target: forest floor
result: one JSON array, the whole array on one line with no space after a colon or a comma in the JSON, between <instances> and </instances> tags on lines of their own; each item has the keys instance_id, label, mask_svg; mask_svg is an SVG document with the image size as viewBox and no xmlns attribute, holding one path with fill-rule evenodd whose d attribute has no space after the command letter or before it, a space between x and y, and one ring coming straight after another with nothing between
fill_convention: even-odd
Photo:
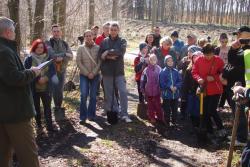
<instances>
[{"instance_id":1,"label":"forest floor","mask_svg":"<svg viewBox=\"0 0 250 167\"><path fill-rule=\"evenodd\" d=\"M166 130L163 129L164 134L157 128L148 122L137 117L136 114L138 99L136 84L133 78L133 69L131 65L126 62L126 73L128 93L129 103L129 113L133 121L132 123L125 123L121 121L116 125L112 126L107 123L105 114L103 112L103 95L98 97L97 118L95 121L87 121L86 125L79 125L79 113L80 97L78 89L74 91L67 93L64 104L66 111L67 120L60 122L54 122L60 130L57 133L49 134L45 131L37 136L37 142L39 149L39 156L42 166L47 167L76 167L81 166L92 167L142 167L146 166L151 167L218 167L225 166L229 145L225 142L221 143L217 146L210 144L201 148L197 143L196 136L192 131L190 120L186 119L185 121L178 119L177 123L177 127ZM231 126L230 121L231 114L228 110L224 110L221 114L223 117L224 123L228 129L229 135Z\"/></svg>"},{"instance_id":2,"label":"forest floor","mask_svg":"<svg viewBox=\"0 0 250 167\"><path fill-rule=\"evenodd\" d=\"M67 120L54 123L60 130L53 134L49 134L45 131L37 136L37 142L39 149L39 157L42 166L47 167L93 167L159 167L218 167L225 166L229 146L226 141L216 146L211 144L201 148L197 143L196 136L192 131L191 125L189 119L183 120L178 119L177 126L167 130L162 130L168 133L159 133L159 129L154 126L147 121L141 119L136 116L138 97L132 64L131 62L133 54L129 54L126 66L126 73L129 103L129 113L133 121L132 123L125 123L121 121L116 125L112 126L107 123L105 114L103 112L103 97L102 93L98 98L97 111L97 119L94 121L87 121L86 125L79 125L79 113L80 99L79 88L74 91L66 93L64 104ZM180 30L181 39L185 39L188 32L192 32L201 34L205 36L209 35L215 38L222 32L232 32L232 29L226 27L220 30L216 28L205 28L203 26L181 25L168 26L160 25L163 34L168 35L174 30ZM125 31L129 32L132 26L135 31L124 34L128 42L129 47L128 52L134 51L138 46L139 41L143 41L145 37L145 32L150 32L150 26L137 22L131 22L130 27L126 27ZM231 132L231 112L226 108L221 114L229 135ZM233 163L234 165L239 157L240 151L237 147L234 158ZM77 83L78 75L74 81ZM68 75L73 75L70 71ZM72 65L69 70L72 71Z\"/></svg>"}]
</instances>

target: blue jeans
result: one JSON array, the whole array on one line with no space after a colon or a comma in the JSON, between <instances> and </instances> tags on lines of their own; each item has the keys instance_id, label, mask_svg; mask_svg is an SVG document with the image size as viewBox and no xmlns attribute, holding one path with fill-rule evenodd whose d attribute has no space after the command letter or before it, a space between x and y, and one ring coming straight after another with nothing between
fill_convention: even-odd
<instances>
[{"instance_id":1,"label":"blue jeans","mask_svg":"<svg viewBox=\"0 0 250 167\"><path fill-rule=\"evenodd\" d=\"M80 91L81 95L80 112L80 120L92 119L95 118L96 112L96 101L97 89L99 81L99 75L95 76L93 79L89 79L88 77L81 75L80 76ZM89 103L87 108L87 99L89 95Z\"/></svg>"}]
</instances>

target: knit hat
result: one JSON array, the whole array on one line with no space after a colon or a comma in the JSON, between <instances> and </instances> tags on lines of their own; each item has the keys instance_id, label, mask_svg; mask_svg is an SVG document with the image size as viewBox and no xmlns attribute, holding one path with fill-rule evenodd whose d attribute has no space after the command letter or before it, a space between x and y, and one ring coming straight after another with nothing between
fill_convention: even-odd
<instances>
[{"instance_id":1,"label":"knit hat","mask_svg":"<svg viewBox=\"0 0 250 167\"><path fill-rule=\"evenodd\" d=\"M166 55L164 59L164 63L166 63L166 61L170 58L172 58L172 56L170 55Z\"/></svg>"},{"instance_id":2,"label":"knit hat","mask_svg":"<svg viewBox=\"0 0 250 167\"><path fill-rule=\"evenodd\" d=\"M139 44L139 46L140 52L143 48L147 47L147 43L143 42Z\"/></svg>"},{"instance_id":3,"label":"knit hat","mask_svg":"<svg viewBox=\"0 0 250 167\"><path fill-rule=\"evenodd\" d=\"M193 53L198 51L202 51L202 47L201 49L200 47L195 45L192 45L188 47L188 52L191 52L193 55Z\"/></svg>"}]
</instances>

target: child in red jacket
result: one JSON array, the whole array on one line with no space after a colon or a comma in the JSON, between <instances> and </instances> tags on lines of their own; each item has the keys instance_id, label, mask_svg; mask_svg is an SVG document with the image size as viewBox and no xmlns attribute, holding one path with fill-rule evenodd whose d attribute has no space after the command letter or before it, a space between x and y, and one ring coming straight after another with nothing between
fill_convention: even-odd
<instances>
[{"instance_id":1,"label":"child in red jacket","mask_svg":"<svg viewBox=\"0 0 250 167\"><path fill-rule=\"evenodd\" d=\"M135 80L137 83L138 92L139 96L139 101L140 103L144 103L144 97L141 91L140 90L140 83L141 77L143 70L147 67L148 61L148 48L147 43L143 42L144 43L140 43L139 47L140 51L137 57L135 58L134 63L135 79Z\"/></svg>"}]
</instances>

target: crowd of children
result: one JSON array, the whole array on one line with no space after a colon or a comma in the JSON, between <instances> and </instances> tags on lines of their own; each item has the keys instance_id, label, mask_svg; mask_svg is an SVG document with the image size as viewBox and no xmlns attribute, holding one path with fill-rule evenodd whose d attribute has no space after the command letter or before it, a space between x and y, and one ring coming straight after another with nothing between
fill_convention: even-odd
<instances>
[{"instance_id":1,"label":"crowd of children","mask_svg":"<svg viewBox=\"0 0 250 167\"><path fill-rule=\"evenodd\" d=\"M199 128L200 126L205 129L208 135L224 138L228 135L225 129L219 112L223 109L226 99L231 107L232 96L231 89L229 92L223 76L224 70L228 62L228 51L229 53L228 37L226 33L222 33L219 38L220 45L217 47L211 43L211 38L206 39L204 38L198 40L196 35L191 33L187 37L187 44L184 45L183 41L179 39L179 33L175 31L169 36L162 37L159 43L159 48L154 43L154 34L151 33L146 36L146 42L140 43L139 47L140 51L134 61L135 79L138 86L139 102L147 105L147 115L150 122L154 124L157 122L163 123L167 127L177 126L177 122L178 108L180 107L182 119L189 117L194 128ZM200 90L204 91L203 116L200 120L200 100L199 93ZM217 129L215 132L213 123L215 123Z\"/></svg>"}]
</instances>

